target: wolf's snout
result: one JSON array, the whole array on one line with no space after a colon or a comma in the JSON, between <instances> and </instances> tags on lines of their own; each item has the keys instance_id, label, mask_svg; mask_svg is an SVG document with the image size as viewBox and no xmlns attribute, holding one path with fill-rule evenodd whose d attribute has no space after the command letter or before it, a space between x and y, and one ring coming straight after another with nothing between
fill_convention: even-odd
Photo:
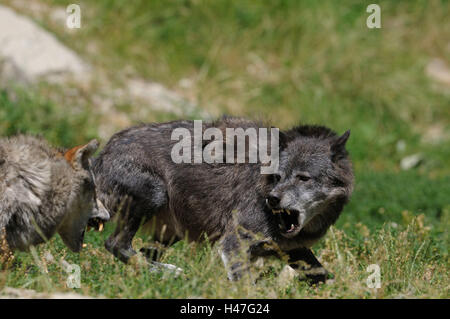
<instances>
[{"instance_id":1,"label":"wolf's snout","mask_svg":"<svg viewBox=\"0 0 450 319\"><path fill-rule=\"evenodd\" d=\"M110 214L109 212L100 200L97 197L96 202L97 206L94 210L92 215L91 218L98 218L104 221L108 221L110 218Z\"/></svg>"},{"instance_id":2,"label":"wolf's snout","mask_svg":"<svg viewBox=\"0 0 450 319\"><path fill-rule=\"evenodd\" d=\"M267 197L267 199L268 205L272 208L278 208L279 205L281 200L278 196L272 194Z\"/></svg>"}]
</instances>

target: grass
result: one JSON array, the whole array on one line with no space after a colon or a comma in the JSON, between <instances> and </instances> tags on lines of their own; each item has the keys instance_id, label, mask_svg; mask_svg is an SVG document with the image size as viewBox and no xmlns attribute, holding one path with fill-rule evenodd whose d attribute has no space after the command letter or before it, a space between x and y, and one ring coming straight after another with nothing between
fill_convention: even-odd
<instances>
[{"instance_id":1,"label":"grass","mask_svg":"<svg viewBox=\"0 0 450 319\"><path fill-rule=\"evenodd\" d=\"M87 239L88 247L78 255L69 253L58 237L46 245L38 247L38 254L41 258L39 264L28 253L16 253L16 265L14 271L0 275L0 283L8 286L29 288L47 292L60 291L71 291L66 286L68 275L57 263L62 258L81 267L81 287L78 292L92 296L120 298L193 298L197 297L214 298L353 298L388 298L399 297L448 298L448 263L444 262L448 256L439 245L439 241L429 235L433 230L423 222L424 214L395 226L388 224L373 232L360 222L349 231L333 227L326 237L316 249L322 262L335 276L334 282L323 285L309 287L306 283L294 280L286 283L280 282L278 275L284 266L279 260L266 260L263 268L252 268L252 276L257 279L257 284L253 285L246 279L236 283L228 281L216 249L207 243L197 244L181 241L170 248L163 256L163 261L175 264L184 269L184 274L177 278L165 273L152 273L142 260L128 266L118 262L101 247L102 240L113 230L110 225L101 236L88 233ZM372 289L367 287L366 282L370 273L365 269L372 264L379 264L381 272L381 289ZM148 239L142 236L135 240L135 247L143 247ZM49 262L44 258L48 253L52 253L56 262ZM445 212L448 218L449 210Z\"/></svg>"},{"instance_id":2,"label":"grass","mask_svg":"<svg viewBox=\"0 0 450 319\"><path fill-rule=\"evenodd\" d=\"M114 82L121 83L129 76L161 82L213 114L228 113L272 120L277 126L285 128L300 122L325 124L340 132L350 127L352 131L348 146L355 167L356 185L354 194L337 223L314 249L320 259L335 276L334 283L312 287L298 281L281 284L277 276L284 265L277 260L268 260L262 269L254 269L254 276L260 278L255 286L244 280L238 283L229 283L215 247L208 244L178 243L167 251L162 260L184 268L185 274L179 278L153 273L140 263L127 266L116 261L103 247L103 242L114 226L109 224L104 233L87 233L88 247L79 255L69 253L57 236L36 250L40 259L49 251L58 261L61 257L82 267L82 286L78 292L93 296L136 298L224 297L313 298L392 298L396 297L449 298L448 260L450 195L450 90L426 76L426 64L436 57L450 62L450 6L448 1L379 1L382 11L382 29L369 29L365 26L367 2L363 1L224 1L139 1L96 1L79 1L82 9L82 28L72 33L46 16L40 18L24 8L20 9L56 35ZM56 144L67 146L78 144L98 135L96 105L87 95L96 91L96 87L79 90L78 95L67 97L64 88L44 86L0 94L0 134L9 135L18 131L42 134ZM0 273L0 285L30 288L40 291L65 291L67 275L58 264L43 260L39 266L29 253L16 253L16 268ZM382 285L380 289L369 289L366 284L369 264L380 265ZM405 172L398 165L403 157L418 153L424 155L421 165ZM151 113L141 121L174 119L174 114ZM57 0L41 0L40 4L65 7L71 1ZM116 109L132 114L140 105L121 105L117 102ZM152 240L141 233L134 246L144 246Z\"/></svg>"},{"instance_id":3,"label":"grass","mask_svg":"<svg viewBox=\"0 0 450 319\"><path fill-rule=\"evenodd\" d=\"M96 137L95 121L86 110L63 109L57 106L52 102L43 98L32 92L27 92L22 89L18 89L12 94L5 91L0 92L0 132L4 135L11 135L21 133L25 133L43 136L53 144L61 146L70 147L77 145L81 145L90 139Z\"/></svg>"}]
</instances>

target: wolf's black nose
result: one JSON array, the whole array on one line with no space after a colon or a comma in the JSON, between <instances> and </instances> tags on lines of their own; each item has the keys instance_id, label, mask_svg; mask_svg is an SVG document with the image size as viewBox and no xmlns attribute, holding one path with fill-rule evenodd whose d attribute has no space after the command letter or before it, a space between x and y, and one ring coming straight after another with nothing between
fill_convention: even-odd
<instances>
[{"instance_id":1,"label":"wolf's black nose","mask_svg":"<svg viewBox=\"0 0 450 319\"><path fill-rule=\"evenodd\" d=\"M277 208L277 207L280 202L280 198L276 197L278 196L269 195L267 198L269 204L271 208Z\"/></svg>"}]
</instances>

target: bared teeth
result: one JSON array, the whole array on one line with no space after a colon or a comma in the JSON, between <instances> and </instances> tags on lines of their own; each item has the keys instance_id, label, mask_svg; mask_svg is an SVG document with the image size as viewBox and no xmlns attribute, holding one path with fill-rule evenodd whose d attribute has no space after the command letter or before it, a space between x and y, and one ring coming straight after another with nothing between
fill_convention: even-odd
<instances>
[{"instance_id":1,"label":"bared teeth","mask_svg":"<svg viewBox=\"0 0 450 319\"><path fill-rule=\"evenodd\" d=\"M285 211L286 211L289 216L291 214L290 210L286 209Z\"/></svg>"},{"instance_id":2,"label":"bared teeth","mask_svg":"<svg viewBox=\"0 0 450 319\"><path fill-rule=\"evenodd\" d=\"M101 232L103 231L104 225L101 221L101 223L99 225L98 231Z\"/></svg>"}]
</instances>

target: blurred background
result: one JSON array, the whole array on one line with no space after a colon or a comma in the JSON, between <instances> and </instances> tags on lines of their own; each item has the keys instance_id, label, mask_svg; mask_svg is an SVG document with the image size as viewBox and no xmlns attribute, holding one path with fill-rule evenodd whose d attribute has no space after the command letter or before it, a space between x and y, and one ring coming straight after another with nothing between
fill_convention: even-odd
<instances>
[{"instance_id":1,"label":"blurred background","mask_svg":"<svg viewBox=\"0 0 450 319\"><path fill-rule=\"evenodd\" d=\"M73 146L96 136L104 144L114 132L140 122L163 121L182 118L209 119L225 114L267 119L282 129L301 123L314 123L328 126L340 133L352 129L348 147L356 172L356 186L353 198L336 225L347 233L373 231L387 224L395 228L408 223L421 213L438 250L445 255L441 262L448 262L448 237L450 200L450 2L445 0L417 1L378 1L381 11L381 28L368 29L366 7L374 1L344 1L282 0L264 1L238 0L131 1L119 0L77 1L81 9L81 28L68 29L66 7L74 1L54 0L0 0L0 96L0 132L3 136L23 132L43 135L56 145Z\"/></svg>"}]
</instances>

